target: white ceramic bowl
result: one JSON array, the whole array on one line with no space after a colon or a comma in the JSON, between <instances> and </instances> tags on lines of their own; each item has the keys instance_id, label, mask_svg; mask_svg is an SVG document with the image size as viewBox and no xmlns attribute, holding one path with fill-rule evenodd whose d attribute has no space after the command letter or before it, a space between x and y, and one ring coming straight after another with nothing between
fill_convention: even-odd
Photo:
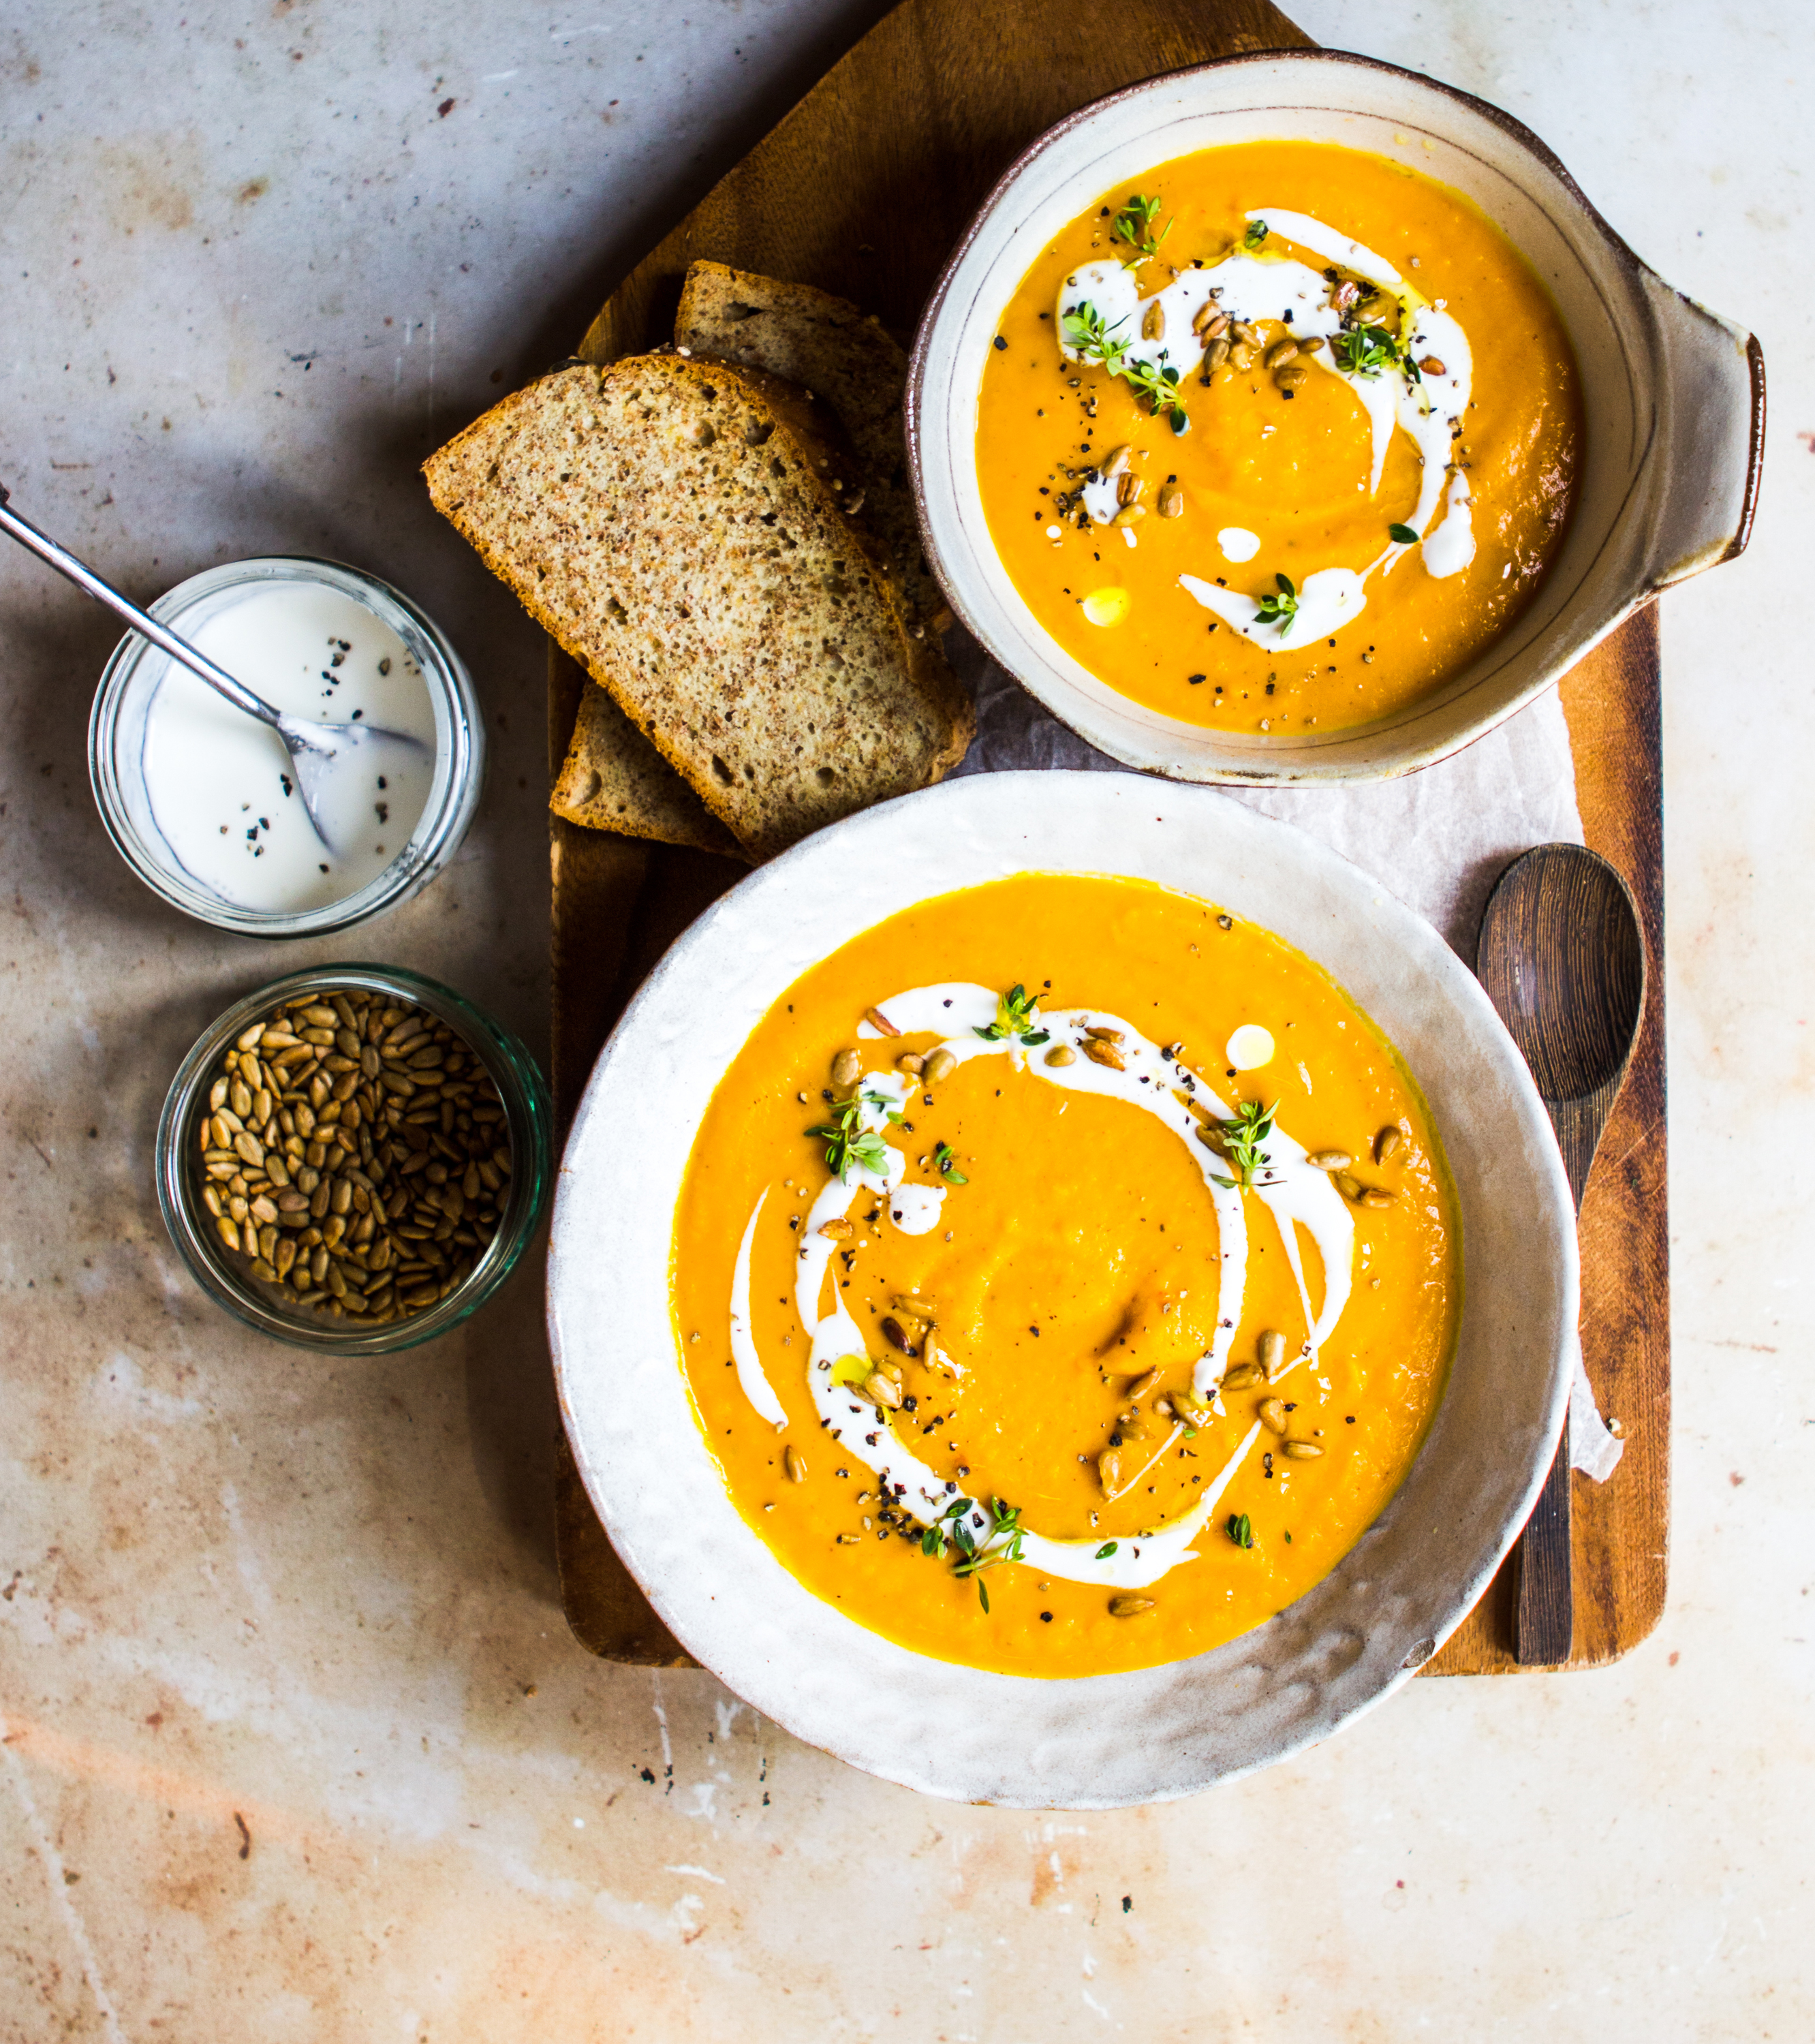
<instances>
[{"instance_id":1,"label":"white ceramic bowl","mask_svg":"<svg viewBox=\"0 0 1815 2044\"><path fill-rule=\"evenodd\" d=\"M618 1552L677 1639L741 1696L801 1738L876 1774L949 1798L1032 1807L1109 1807L1179 1796L1265 1765L1329 1735L1410 1677L1475 1604L1529 1514L1563 1421L1579 1290L1574 1212L1552 1130L1521 1059L1479 986L1433 930L1357 869L1309 838L1215 793L1109 774L1007 773L960 779L859 814L761 868L717 903L667 952L600 1056L559 1170L548 1275L549 1329L563 1415L581 1476ZM875 922L931 897L1029 870L1137 876L1209 898L1278 933L1328 969L1388 1033L1425 1090L1452 1166L1463 1216L1465 1301L1452 1380L1421 1454L1389 1508L1329 1577L1268 1623L1208 1654L1142 1672L1058 1681L1001 1676L925 1658L860 1627L791 1577L733 1508L692 1412L671 1317L669 1272L674 1216L687 1159L710 1093L759 1018L802 970Z\"/></svg>"},{"instance_id":2,"label":"white ceramic bowl","mask_svg":"<svg viewBox=\"0 0 1815 2044\"><path fill-rule=\"evenodd\" d=\"M1313 785L1396 775L1432 763L1480 737L1552 683L1633 609L1667 586L1744 549L1755 495L1763 436L1763 362L1756 340L1670 289L1615 235L1544 144L1507 113L1453 89L1367 58L1306 49L1229 60L1146 80L1082 109L1040 137L1000 179L951 259L924 315L913 352L906 410L909 459L928 557L957 615L998 662L1090 743L1130 766L1187 781ZM984 517L974 458L980 380L1002 311L1040 249L1101 194L1188 152L1264 139L1335 141L1405 163L1460 190L1479 206L1533 266L1558 302L1580 365L1587 433L1577 509L1559 558L1531 606L1469 667L1426 699L1368 725L1325 734L1248 734L1204 729L1141 706L1098 681L1040 625L999 563Z\"/></svg>"}]
</instances>

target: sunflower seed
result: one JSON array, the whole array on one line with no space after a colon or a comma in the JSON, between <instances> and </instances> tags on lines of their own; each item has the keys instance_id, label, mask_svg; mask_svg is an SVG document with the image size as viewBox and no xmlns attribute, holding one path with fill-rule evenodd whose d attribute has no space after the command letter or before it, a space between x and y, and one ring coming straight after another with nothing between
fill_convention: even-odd
<instances>
[{"instance_id":1,"label":"sunflower seed","mask_svg":"<svg viewBox=\"0 0 1815 2044\"><path fill-rule=\"evenodd\" d=\"M1388 1124L1379 1131L1375 1140L1373 1152L1376 1164L1383 1164L1400 1148L1403 1138L1403 1132L1398 1124Z\"/></svg>"},{"instance_id":2,"label":"sunflower seed","mask_svg":"<svg viewBox=\"0 0 1815 2044\"><path fill-rule=\"evenodd\" d=\"M194 1195L225 1251L245 1259L240 1268L255 1283L283 1287L286 1309L377 1322L425 1310L463 1284L498 1229L511 1164L505 1108L489 1074L458 1033L429 1014L350 988L285 1005L240 1034L213 1078L195 1128L202 1155ZM405 1251L417 1274L399 1292L391 1275ZM413 1185L432 1197L413 1208L403 1187Z\"/></svg>"},{"instance_id":3,"label":"sunflower seed","mask_svg":"<svg viewBox=\"0 0 1815 2044\"><path fill-rule=\"evenodd\" d=\"M900 1409L904 1401L904 1395L898 1384L881 1370L872 1372L862 1387L864 1395L877 1406L893 1410Z\"/></svg>"},{"instance_id":4,"label":"sunflower seed","mask_svg":"<svg viewBox=\"0 0 1815 2044\"><path fill-rule=\"evenodd\" d=\"M1110 1600L1109 1608L1111 1616L1118 1618L1127 1618L1149 1613L1156 1608L1156 1600L1136 1594L1119 1594Z\"/></svg>"},{"instance_id":5,"label":"sunflower seed","mask_svg":"<svg viewBox=\"0 0 1815 2044\"><path fill-rule=\"evenodd\" d=\"M1324 1453L1323 1449L1316 1443L1305 1440L1289 1440L1284 1443L1283 1452L1287 1457L1295 1459L1309 1459L1321 1458Z\"/></svg>"},{"instance_id":6,"label":"sunflower seed","mask_svg":"<svg viewBox=\"0 0 1815 2044\"><path fill-rule=\"evenodd\" d=\"M925 1060L921 1075L925 1084L929 1087L940 1083L956 1069L957 1059L949 1049L941 1047L934 1051Z\"/></svg>"}]
</instances>

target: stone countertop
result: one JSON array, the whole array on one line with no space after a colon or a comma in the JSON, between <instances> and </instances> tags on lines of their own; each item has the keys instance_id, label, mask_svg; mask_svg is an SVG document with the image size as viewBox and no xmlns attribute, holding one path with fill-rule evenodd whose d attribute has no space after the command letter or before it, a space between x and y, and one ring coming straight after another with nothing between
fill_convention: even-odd
<instances>
[{"instance_id":1,"label":"stone countertop","mask_svg":"<svg viewBox=\"0 0 1815 2044\"><path fill-rule=\"evenodd\" d=\"M611 279L883 10L872 0L697 0L688 10L300 0L175 10L16 0L0 30L0 471L21 508L144 599L215 561L265 551L325 551L371 567L421 599L466 651L487 706L494 759L485 807L460 860L417 903L348 939L273 951L167 912L131 878L102 834L83 763L89 694L115 634L106 617L22 555L0 558L0 835L6 870L0 1402L0 2038L1713 2038L1815 2035L1815 1923L1806 1868L1815 1788L1815 1432L1806 1160L1815 1153L1815 984L1802 932L1814 848L1809 644L1791 605L1815 546L1815 375L1804 335L1811 234L1805 113L1815 45L1800 6L1300 0L1295 17L1319 40L1423 67L1526 119L1648 261L1762 338L1772 374L1772 444L1750 553L1664 601L1676 1437L1671 1600L1652 1639L1596 1674L1419 1683L1335 1742L1255 1780L1171 1808L1053 1819L929 1804L800 1747L702 1675L602 1666L567 1635L550 1562L547 1444L553 1416L533 1269L463 1333L393 1363L317 1363L240 1333L195 1292L167 1243L148 1194L151 1135L167 1077L201 1025L261 977L333 955L408 962L471 991L535 1043L547 1032L541 641L425 501L414 465L493 396L565 352Z\"/></svg>"}]
</instances>

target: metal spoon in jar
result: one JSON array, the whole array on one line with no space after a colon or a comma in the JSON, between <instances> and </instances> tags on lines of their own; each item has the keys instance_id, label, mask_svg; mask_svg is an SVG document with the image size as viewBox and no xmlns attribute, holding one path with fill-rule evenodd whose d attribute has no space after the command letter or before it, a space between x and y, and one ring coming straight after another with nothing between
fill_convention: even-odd
<instances>
[{"instance_id":1,"label":"metal spoon in jar","mask_svg":"<svg viewBox=\"0 0 1815 2044\"><path fill-rule=\"evenodd\" d=\"M10 492L0 484L0 528L123 618L140 634L206 682L235 707L271 727L289 755L298 793L315 835L331 852L334 848L321 823L317 805L324 781L329 770L343 770L354 754L378 742L425 751L421 740L407 734L361 723L317 721L276 709L106 582L91 569L10 508Z\"/></svg>"},{"instance_id":2,"label":"metal spoon in jar","mask_svg":"<svg viewBox=\"0 0 1815 2044\"><path fill-rule=\"evenodd\" d=\"M1581 845L1554 843L1525 852L1502 873L1484 909L1478 945L1476 974L1528 1064L1553 1125L1579 1214L1597 1148L1624 1080L1644 1012L1646 959L1636 911L1624 880L1605 858ZM1567 1417L1552 1470L1520 1539L1515 1653L1521 1665L1558 1664L1569 1658L1573 1638L1569 1431Z\"/></svg>"}]
</instances>

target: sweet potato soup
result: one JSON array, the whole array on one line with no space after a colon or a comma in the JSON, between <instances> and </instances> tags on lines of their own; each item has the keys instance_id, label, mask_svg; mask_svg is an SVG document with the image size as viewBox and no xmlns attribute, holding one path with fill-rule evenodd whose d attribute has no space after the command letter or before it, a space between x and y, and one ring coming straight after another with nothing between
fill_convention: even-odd
<instances>
[{"instance_id":1,"label":"sweet potato soup","mask_svg":"<svg viewBox=\"0 0 1815 2044\"><path fill-rule=\"evenodd\" d=\"M1264 142L1181 157L1106 194L1040 255L1005 309L981 386L977 448L980 486L992 536L1013 583L1047 631L1101 680L1147 706L1196 724L1300 736L1367 722L1417 699L1470 665L1532 599L1556 552L1570 515L1582 440L1576 367L1560 318L1544 286L1499 232L1459 194L1384 159L1329 144Z\"/></svg>"},{"instance_id":2,"label":"sweet potato soup","mask_svg":"<svg viewBox=\"0 0 1815 2044\"><path fill-rule=\"evenodd\" d=\"M1394 1494L1422 1441L1444 1383L1459 1307L1459 1229L1440 1144L1414 1082L1368 1019L1305 957L1206 904L1143 882L1032 874L931 901L867 931L802 977L756 1027L709 1104L677 1208L671 1278L679 1350L699 1420L736 1506L798 1580L862 1623L921 1653L1007 1673L1068 1677L1148 1666L1206 1650L1277 1613L1332 1569Z\"/></svg>"}]
</instances>

